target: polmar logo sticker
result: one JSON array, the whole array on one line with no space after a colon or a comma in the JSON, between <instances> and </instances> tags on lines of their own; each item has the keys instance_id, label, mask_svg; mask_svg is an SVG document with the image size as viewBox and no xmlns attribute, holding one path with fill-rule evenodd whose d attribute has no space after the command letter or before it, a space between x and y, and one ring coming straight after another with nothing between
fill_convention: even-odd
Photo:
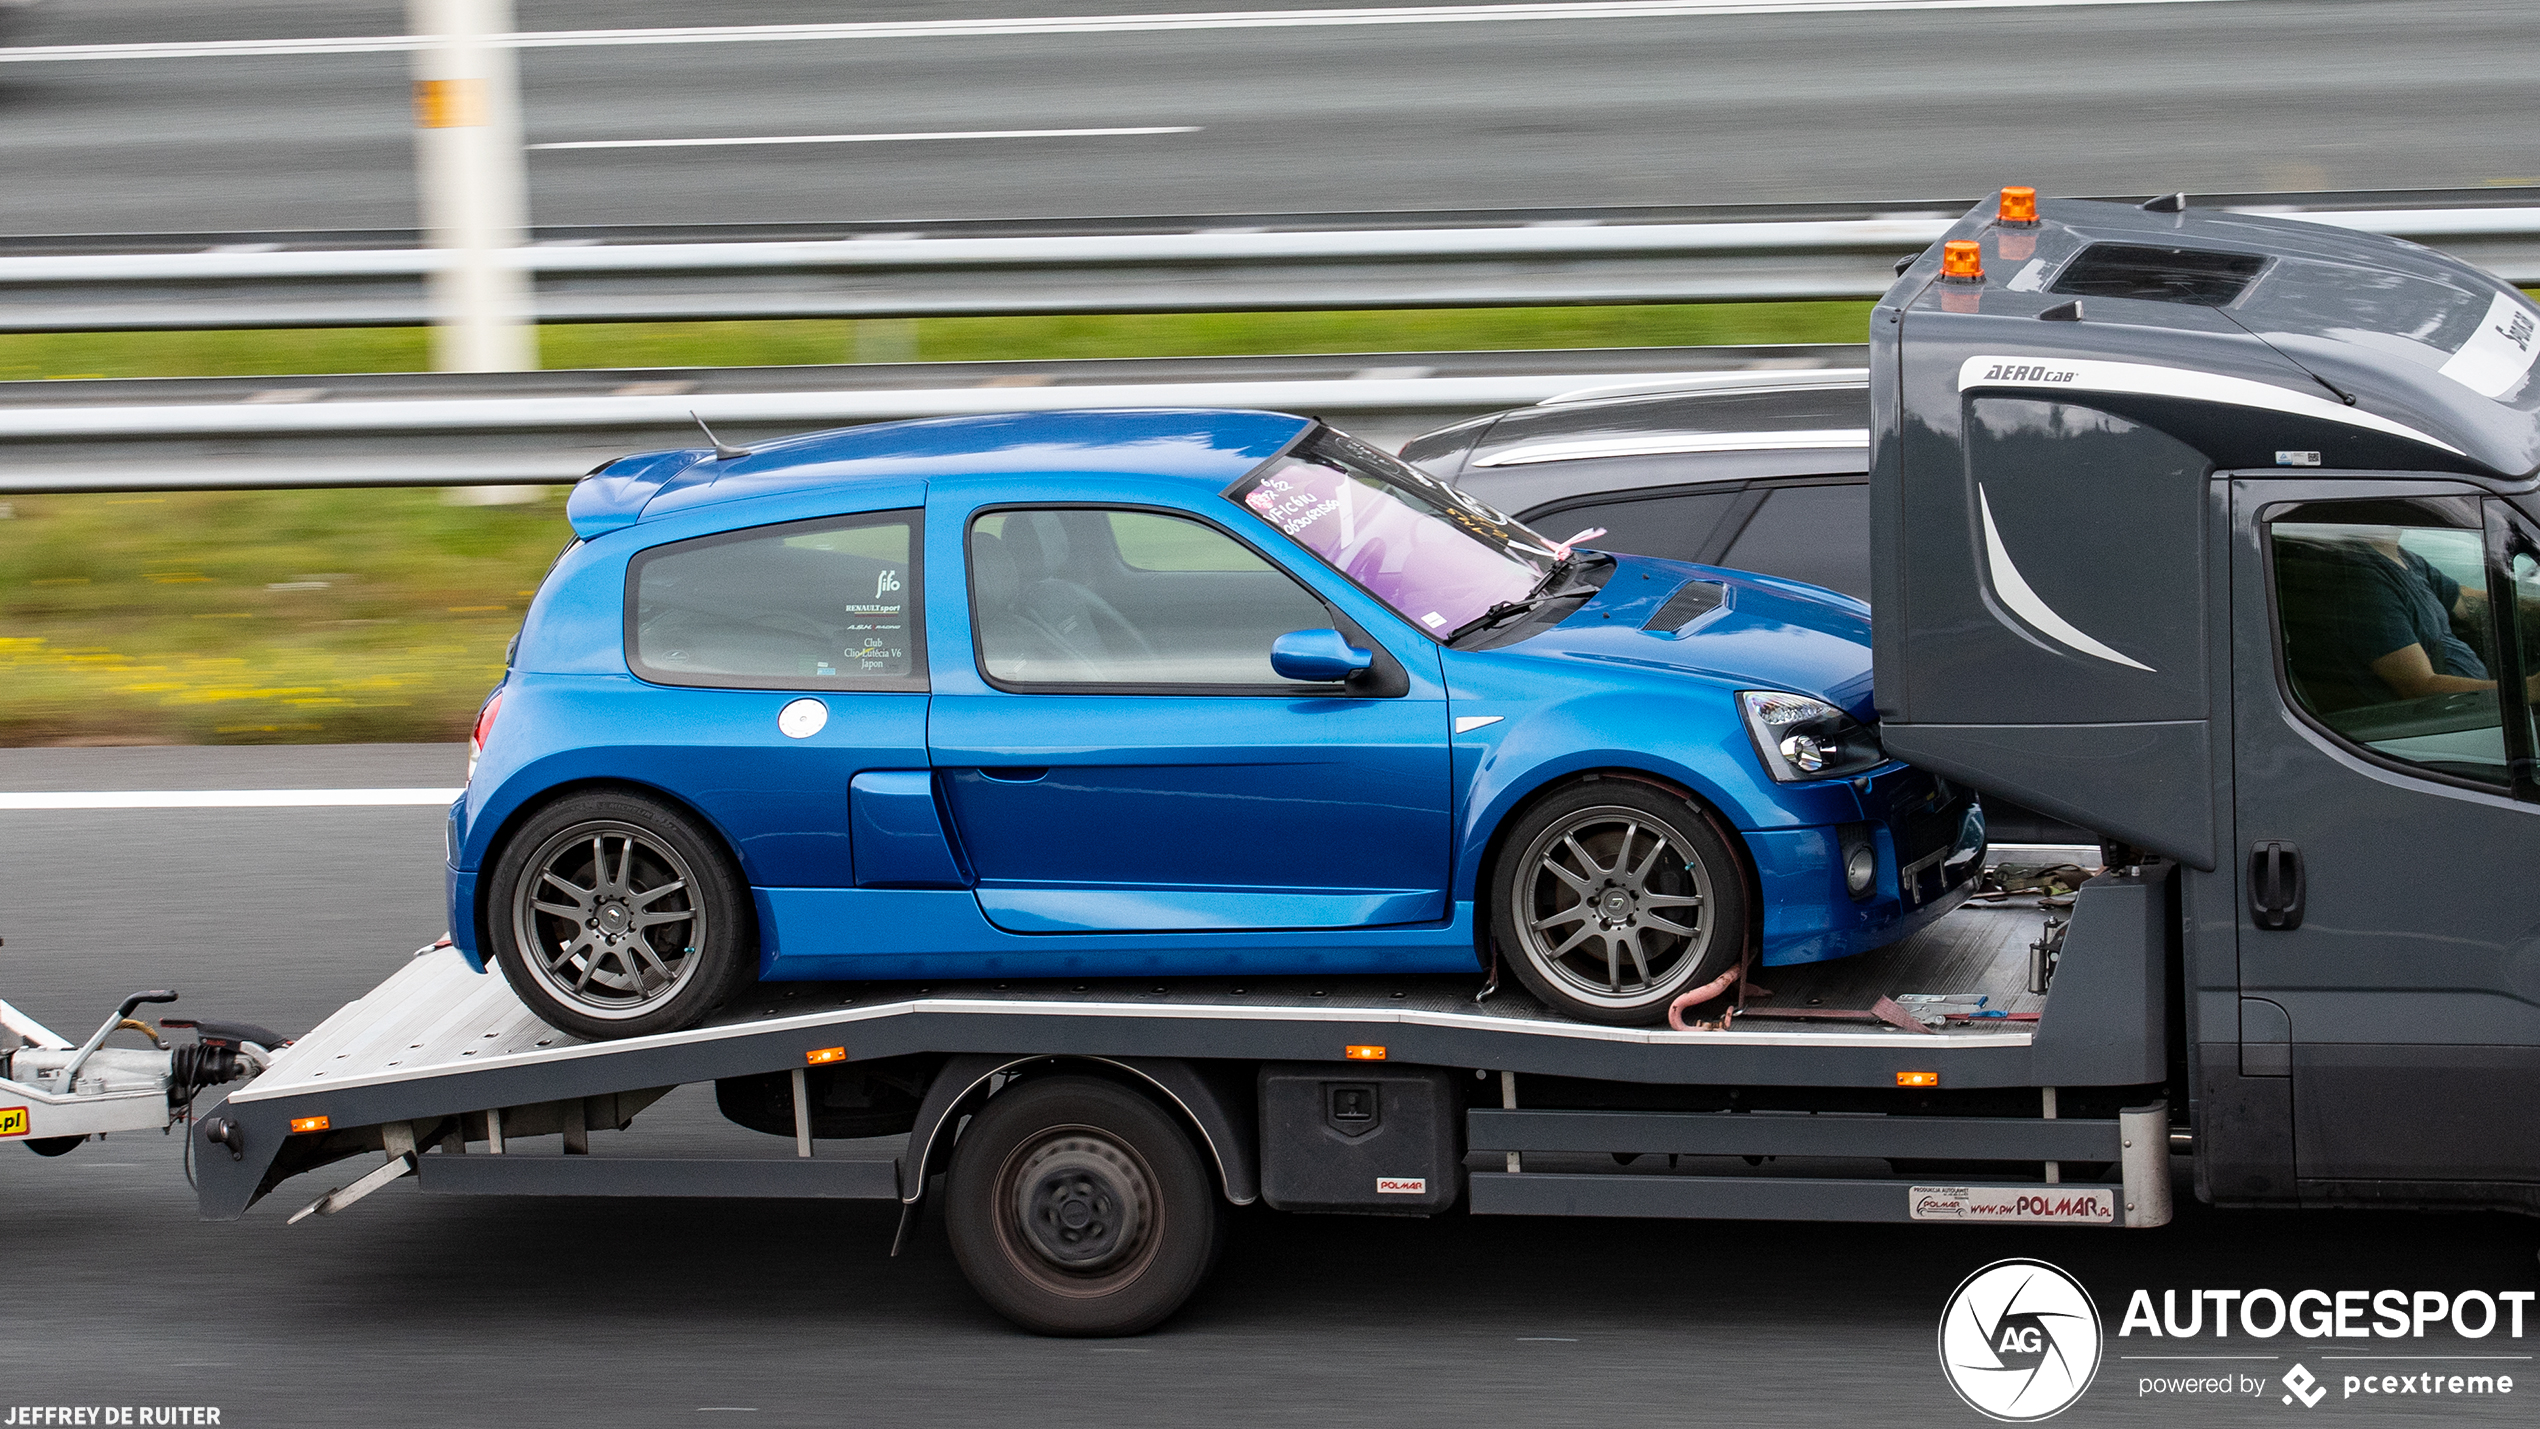
<instances>
[{"instance_id":1,"label":"polmar logo sticker","mask_svg":"<svg viewBox=\"0 0 2540 1429\"><path fill-rule=\"evenodd\" d=\"M2010 1259L1989 1264L1966 1278L1948 1300L1939 1329L1939 1356L1950 1385L1970 1407L1994 1420L2031 1423L2053 1417L2077 1401L2090 1385L2102 1358L2102 1326L2093 1301L2077 1281L2055 1266L2036 1260Z\"/></svg>"}]
</instances>

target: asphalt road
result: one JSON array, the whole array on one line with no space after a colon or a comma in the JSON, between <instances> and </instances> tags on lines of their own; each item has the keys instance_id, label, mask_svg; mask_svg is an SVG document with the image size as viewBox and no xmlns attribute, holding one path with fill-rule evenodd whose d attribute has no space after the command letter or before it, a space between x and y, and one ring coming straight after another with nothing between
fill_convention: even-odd
<instances>
[{"instance_id":1,"label":"asphalt road","mask_svg":"<svg viewBox=\"0 0 2540 1429\"><path fill-rule=\"evenodd\" d=\"M1216 1277L1181 1316L1135 1342L1043 1341L1012 1331L969 1295L934 1225L899 1259L886 1257L895 1212L786 1203L465 1200L391 1187L344 1215L286 1228L283 1215L335 1182L323 1174L287 1186L237 1224L196 1223L173 1139L141 1134L92 1143L57 1161L0 1150L0 1424L25 1405L217 1406L225 1429L305 1425L968 1425L1980 1425L1945 1387L1933 1350L1940 1309L1961 1277L1996 1258L2031 1255L2063 1265L2089 1287L2111 1332L2097 1383L2059 1423L2247 1424L2288 1414L2328 1422L2528 1422L2540 1368L2512 1396L2473 1402L2330 1399L2304 1412L2266 1396L2181 1399L2140 1393L2145 1376L2180 1372L2161 1343L2112 1333L2132 1291L2207 1287L2529 1289L2536 1282L2532 1223L2493 1215L2206 1212L2183 1193L2179 1222L2158 1232L1444 1218L1428 1222L1240 1213ZM0 813L0 994L64 1030L82 1030L125 990L173 983L190 1008L305 1028L439 932L436 809ZM454 782L459 751L432 746L327 750L0 750L0 790L424 786ZM2328 1378L2363 1367L2318 1356L2446 1349L2527 1356L2540 1341L2540 1316L2521 1341L2326 1345L2238 1340L2229 1369L2276 1377L2298 1359ZM648 1112L627 1137L656 1152L766 1144L716 1119L708 1098L688 1090Z\"/></svg>"},{"instance_id":2,"label":"asphalt road","mask_svg":"<svg viewBox=\"0 0 2540 1429\"><path fill-rule=\"evenodd\" d=\"M532 216L544 224L945 218L1968 197L2013 180L2064 193L2464 186L2540 175L2540 107L2528 102L2540 15L2526 0L2228 0L2224 3L2029 8L531 50L522 60L529 142L1196 125L1199 132L1126 137L531 152ZM405 56L380 54L0 64L0 121L10 181L0 188L0 231L32 233L406 226L415 222ZM397 33L402 5L324 1L206 6L176 0L53 0L37 43ZM699 9L595 0L521 0L523 29L982 17L1234 8L1211 0L913 0L851 7L764 0Z\"/></svg>"}]
</instances>

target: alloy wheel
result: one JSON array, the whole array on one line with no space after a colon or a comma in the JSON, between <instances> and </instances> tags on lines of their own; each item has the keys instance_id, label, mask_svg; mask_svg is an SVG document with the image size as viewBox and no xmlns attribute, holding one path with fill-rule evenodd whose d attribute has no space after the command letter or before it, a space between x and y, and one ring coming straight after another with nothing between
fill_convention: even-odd
<instances>
[{"instance_id":1,"label":"alloy wheel","mask_svg":"<svg viewBox=\"0 0 2540 1429\"><path fill-rule=\"evenodd\" d=\"M547 992L592 1017L630 1020L677 997L703 963L705 926L697 893L699 881L685 859L658 837L627 822L601 821L576 825L553 836L533 856L515 895L514 929L532 975Z\"/></svg>"},{"instance_id":2,"label":"alloy wheel","mask_svg":"<svg viewBox=\"0 0 2540 1429\"><path fill-rule=\"evenodd\" d=\"M1545 829L1525 851L1514 893L1516 931L1533 963L1570 995L1600 1006L1636 1006L1683 982L1700 966L1713 937L1711 874L1678 835L1639 809L1600 805L1576 811Z\"/></svg>"}]
</instances>

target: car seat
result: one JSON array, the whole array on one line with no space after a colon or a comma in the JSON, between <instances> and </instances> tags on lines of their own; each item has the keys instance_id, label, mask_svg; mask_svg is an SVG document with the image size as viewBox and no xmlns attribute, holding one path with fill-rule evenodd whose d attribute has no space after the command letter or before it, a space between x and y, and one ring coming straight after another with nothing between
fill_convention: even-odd
<instances>
[{"instance_id":1,"label":"car seat","mask_svg":"<svg viewBox=\"0 0 2540 1429\"><path fill-rule=\"evenodd\" d=\"M1137 628L1098 594L1071 576L1071 544L1059 512L1026 512L1008 516L999 539L1021 586L1012 609L1059 651L1085 667L1087 673L1076 678L1119 679L1155 662L1155 650Z\"/></svg>"},{"instance_id":2,"label":"car seat","mask_svg":"<svg viewBox=\"0 0 2540 1429\"><path fill-rule=\"evenodd\" d=\"M971 535L972 597L979 650L989 674L1002 678L1030 680L1086 680L1095 673L1078 655L1053 641L1017 608L1024 587L1011 552L996 533L974 529Z\"/></svg>"}]
</instances>

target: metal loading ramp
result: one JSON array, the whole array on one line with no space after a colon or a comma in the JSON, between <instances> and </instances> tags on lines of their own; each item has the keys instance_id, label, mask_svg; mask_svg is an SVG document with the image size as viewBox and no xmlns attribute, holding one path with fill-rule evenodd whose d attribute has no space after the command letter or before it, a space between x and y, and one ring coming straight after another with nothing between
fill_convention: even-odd
<instances>
[{"instance_id":1,"label":"metal loading ramp","mask_svg":"<svg viewBox=\"0 0 2540 1429\"><path fill-rule=\"evenodd\" d=\"M1070 1057L1131 1065L1284 1061L1338 1063L1360 1056L1501 1075L1516 1087L1540 1078L1664 1085L1893 1090L1909 1072L1951 1090L2034 1088L2040 1040L2053 1042L2055 1021L1959 1020L1911 1031L1877 1022L1739 1017L1728 1031L1604 1027L1565 1020L1511 986L1476 1004L1473 977L1198 979L931 984L767 984L711 1024L680 1033L591 1044L549 1028L521 1005L499 974L477 974L449 948L424 954L286 1049L267 1072L204 1113L196 1134L221 1128L229 1139L198 1148L200 1205L207 1218L232 1219L286 1178L342 1159L387 1154L344 1202L410 1173L429 1191L540 1194L798 1196L915 1201L925 1188L919 1166L817 1156L806 1122L798 1151L734 1160L655 1161L608 1155L605 1133L677 1085L928 1052L990 1067L1023 1058ZM1976 993L2004 1012L2037 1012L2024 987L2026 947L2045 915L2033 907L1966 907L1901 945L1845 962L1758 971L1775 995L1750 1002L1751 1015L1776 1002L1858 1012L1886 993ZM1645 1112L1620 1124L1604 1113L1501 1107L1468 1112L1471 1147L1486 1151L1782 1155L1810 1149L1788 1139L1840 1131L1796 1132L1762 1118ZM1945 1131L1939 1118L1880 1117L1809 1145L1830 1155L1896 1154L1880 1137L1917 1136L1923 1154L2115 1163L2116 1121L1964 1118L1989 1125ZM1573 1176L1483 1172L1471 1178L1473 1210L1673 1215L1654 1200L1711 1177ZM1770 1215L1773 1195L1760 1180L1736 1197L1760 1206L1726 1214ZM1730 1131L1772 1134L1756 1147L1720 1141ZM1249 1169L1221 1163L1231 1196Z\"/></svg>"}]
</instances>

